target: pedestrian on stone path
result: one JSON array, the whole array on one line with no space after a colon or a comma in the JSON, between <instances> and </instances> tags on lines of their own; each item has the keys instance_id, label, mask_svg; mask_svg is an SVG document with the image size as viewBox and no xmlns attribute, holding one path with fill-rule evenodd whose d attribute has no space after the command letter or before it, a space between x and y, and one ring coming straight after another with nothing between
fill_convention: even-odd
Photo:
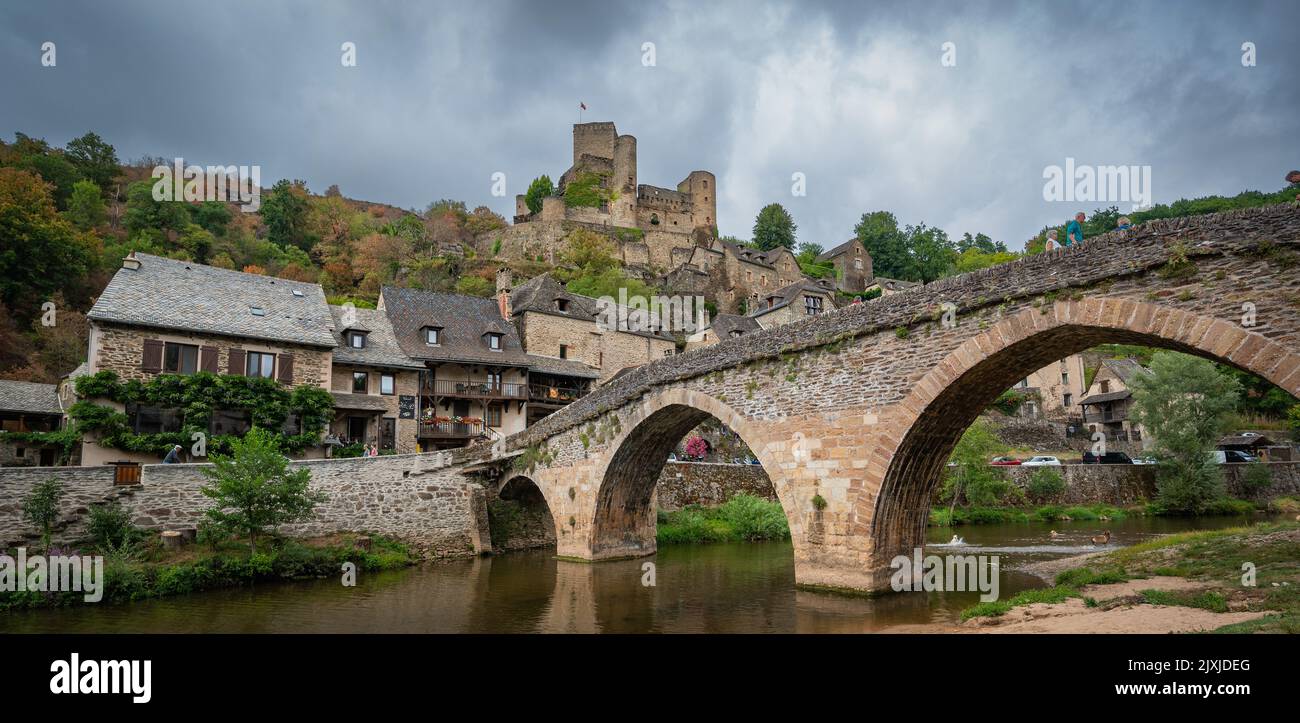
<instances>
[{"instance_id":1,"label":"pedestrian on stone path","mask_svg":"<svg viewBox=\"0 0 1300 723\"><path fill-rule=\"evenodd\" d=\"M1054 251L1058 246L1058 240L1057 242L1058 232L1055 228L1048 230L1045 242L1045 251Z\"/></svg>"},{"instance_id":2,"label":"pedestrian on stone path","mask_svg":"<svg viewBox=\"0 0 1300 723\"><path fill-rule=\"evenodd\" d=\"M1063 244L1067 247L1077 244L1083 243L1083 234L1081 225L1084 221L1086 217L1084 212L1080 211L1075 216L1073 220L1067 225L1066 236Z\"/></svg>"}]
</instances>

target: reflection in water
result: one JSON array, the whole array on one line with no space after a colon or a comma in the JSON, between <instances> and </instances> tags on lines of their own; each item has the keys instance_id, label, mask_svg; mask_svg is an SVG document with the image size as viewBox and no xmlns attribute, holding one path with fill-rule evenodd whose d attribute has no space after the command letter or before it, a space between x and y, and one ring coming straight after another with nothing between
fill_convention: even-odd
<instances>
[{"instance_id":1,"label":"reflection in water","mask_svg":"<svg viewBox=\"0 0 1300 723\"><path fill-rule=\"evenodd\" d=\"M0 617L1 632L189 632L270 633L353 632L357 633L506 632L636 633L735 632L868 632L902 624L946 623L957 619L961 610L977 601L979 593L902 593L867 599L794 590L793 550L787 542L667 547L651 558L590 564L556 560L550 552L529 552L429 565L402 571L362 575L355 588L344 588L337 579L262 585L131 604L8 613ZM1131 544L1161 533L1243 524L1240 518L1175 519L1133 518L1107 523L1052 523L1062 536L1051 540L1046 525L1028 524L979 526L962 529L965 545L947 548L952 530L931 528L928 552L940 554L997 554L1002 556L1002 597L1045 583L1014 568L1029 562L1095 550L1087 540L1105 526L1115 533L1109 548ZM656 586L642 586L643 566L648 561L656 563Z\"/></svg>"}]
</instances>

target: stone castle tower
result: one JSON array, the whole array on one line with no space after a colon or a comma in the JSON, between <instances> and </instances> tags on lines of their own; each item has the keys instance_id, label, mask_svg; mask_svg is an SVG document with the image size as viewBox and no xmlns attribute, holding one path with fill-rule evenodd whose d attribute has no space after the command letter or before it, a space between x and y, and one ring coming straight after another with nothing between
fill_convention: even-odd
<instances>
[{"instance_id":1,"label":"stone castle tower","mask_svg":"<svg viewBox=\"0 0 1300 723\"><path fill-rule=\"evenodd\" d=\"M701 170L693 171L673 189L637 183L637 139L630 135L619 135L613 122L593 122L573 125L573 164L560 178L558 184L560 191L584 174L596 174L611 200L597 208L567 206L561 196L544 199L542 210L536 214L529 212L523 195L516 196L516 225L533 221L569 221L688 235L696 234L698 230L709 237L716 235L716 179L712 173Z\"/></svg>"}]
</instances>

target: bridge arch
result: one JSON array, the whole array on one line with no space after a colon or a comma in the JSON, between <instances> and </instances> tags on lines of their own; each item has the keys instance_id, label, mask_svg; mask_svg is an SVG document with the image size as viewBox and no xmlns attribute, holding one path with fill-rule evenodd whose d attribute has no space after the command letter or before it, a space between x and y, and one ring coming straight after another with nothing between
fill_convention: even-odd
<instances>
[{"instance_id":1,"label":"bridge arch","mask_svg":"<svg viewBox=\"0 0 1300 723\"><path fill-rule=\"evenodd\" d=\"M793 511L799 509L785 477L792 463L785 458L789 443L773 439L772 432L760 432L759 425L712 396L698 391L676 388L662 391L642 401L624 432L612 442L610 457L599 472L591 537L591 560L649 555L656 551L656 511L652 502L654 490L668 456L690 430L712 416L735 432L754 454L768 475L788 521L798 556L803 522Z\"/></svg>"},{"instance_id":2,"label":"bridge arch","mask_svg":"<svg viewBox=\"0 0 1300 723\"><path fill-rule=\"evenodd\" d=\"M555 547L557 543L557 529L551 501L547 499L543 486L526 474L515 472L504 477L504 481L488 504L489 527L494 550L515 550L532 548Z\"/></svg>"},{"instance_id":3,"label":"bridge arch","mask_svg":"<svg viewBox=\"0 0 1300 723\"><path fill-rule=\"evenodd\" d=\"M1042 309L1026 309L996 323L965 342L922 377L895 410L890 426L903 432L867 470L866 493L857 500L856 518L870 521L874 571L878 577L895 554L905 554L923 542L931 495L940 482L947 459L965 429L1005 390L1030 373L1066 356L1103 343L1139 344L1188 353L1230 365L1259 376L1296 395L1300 395L1300 356L1260 333L1219 318L1142 301L1109 297L1057 302Z\"/></svg>"}]
</instances>

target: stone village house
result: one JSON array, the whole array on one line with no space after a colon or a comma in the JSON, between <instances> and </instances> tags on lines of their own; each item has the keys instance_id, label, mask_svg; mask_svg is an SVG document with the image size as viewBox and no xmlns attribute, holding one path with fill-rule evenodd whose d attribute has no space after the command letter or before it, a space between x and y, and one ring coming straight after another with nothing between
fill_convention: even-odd
<instances>
[{"instance_id":1,"label":"stone village house","mask_svg":"<svg viewBox=\"0 0 1300 723\"><path fill-rule=\"evenodd\" d=\"M1150 372L1133 359L1105 359L1101 364L1085 396L1080 402L1083 412L1083 424L1092 432L1104 432L1107 440L1122 442L1141 442L1144 449L1148 447L1150 440L1146 437L1144 428L1131 418L1132 393L1129 384L1136 375Z\"/></svg>"},{"instance_id":2,"label":"stone village house","mask_svg":"<svg viewBox=\"0 0 1300 723\"><path fill-rule=\"evenodd\" d=\"M87 315L90 327L87 361L57 386L0 381L0 407L6 431L58 430L67 408L75 401L74 382L81 376L112 370L122 380L146 381L165 374L208 373L272 378L287 387L310 385L331 391L335 410L321 445L307 448L299 457L326 457L334 445L359 442L398 452L428 451L511 434L582 396L616 372L675 352L674 338L662 331L626 331L602 328L595 315L595 300L567 292L554 280L544 276L511 290L509 271L501 273L497 299L387 287L382 289L377 310L328 305L319 285L227 270L145 254L128 256ZM95 399L126 415L131 431L140 434L180 431L180 411ZM133 453L100 445L94 433L85 435L79 453L81 465L157 462L160 454ZM211 435L241 433L251 426L245 410L215 410L208 430ZM0 464L52 464L51 452L5 442ZM525 335L540 353L525 352Z\"/></svg>"}]
</instances>

